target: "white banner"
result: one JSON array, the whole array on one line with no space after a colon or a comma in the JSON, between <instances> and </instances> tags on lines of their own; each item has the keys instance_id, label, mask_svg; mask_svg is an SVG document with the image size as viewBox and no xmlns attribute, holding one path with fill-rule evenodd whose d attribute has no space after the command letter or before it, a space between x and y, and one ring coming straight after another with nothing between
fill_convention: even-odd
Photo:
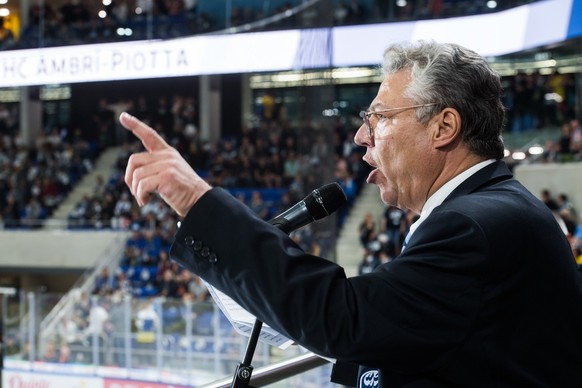
<instances>
[{"instance_id":1,"label":"white banner","mask_svg":"<svg viewBox=\"0 0 582 388\"><path fill-rule=\"evenodd\" d=\"M0 87L54 84L99 81L183 76L205 74L215 74L287 70L293 66L302 32L297 30L263 33L255 33L232 35L200 36L164 41L145 41L75 46L7 51L0 53Z\"/></svg>"},{"instance_id":2,"label":"white banner","mask_svg":"<svg viewBox=\"0 0 582 388\"><path fill-rule=\"evenodd\" d=\"M2 388L61 388L65 387L70 388L104 388L103 378L83 376L73 376L55 375L20 371L2 370Z\"/></svg>"}]
</instances>

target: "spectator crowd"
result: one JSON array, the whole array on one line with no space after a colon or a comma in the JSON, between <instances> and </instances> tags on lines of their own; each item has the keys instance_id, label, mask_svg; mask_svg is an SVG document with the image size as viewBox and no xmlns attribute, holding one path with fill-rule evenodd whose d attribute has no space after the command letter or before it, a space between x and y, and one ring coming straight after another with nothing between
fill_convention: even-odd
<instances>
[{"instance_id":1,"label":"spectator crowd","mask_svg":"<svg viewBox=\"0 0 582 388\"><path fill-rule=\"evenodd\" d=\"M292 127L274 117L264 117L264 112L260 112L260 117L237 137L226 137L213 142L202 141L196 126L196 114L193 100L179 96L149 102L140 96L133 102L126 102L124 108L149 123L197 169L213 185L225 188L247 205L260 217L267 220L288 208L318 186L324 172L323 159L335 160L335 179L343 188L351 203L357 195L367 173L360 149L353 142L354 130L340 121L330 122L329 129L308 127L300 129ZM157 197L141 209L135 204L124 182L124 173L130 153L140 150L141 145L135 138L123 143L112 176L106 179L98 175L93 191L86 194L69 215L69 228L97 229L108 227L131 232L119 269L109 272L109 282L97 282L95 293L104 293L109 288L117 289L121 286L134 296L153 296L182 297L189 287L179 283L185 272L168 260L167 253L173 238L178 217ZM316 227L307 227L292 235L306 250L328 254L332 248L330 240L334 237ZM338 218L338 226L343 220L347 209ZM335 142L329 143L324 133Z\"/></svg>"},{"instance_id":2,"label":"spectator crowd","mask_svg":"<svg viewBox=\"0 0 582 388\"><path fill-rule=\"evenodd\" d=\"M96 144L86 140L79 130L70 132L66 129L53 128L47 133L41 133L32 146L23 142L20 132L17 107L0 104L0 225L4 228L37 228L42 226L42 221L51 215L54 209L64 200L66 196L83 175L92 170L94 162L99 154Z\"/></svg>"}]
</instances>

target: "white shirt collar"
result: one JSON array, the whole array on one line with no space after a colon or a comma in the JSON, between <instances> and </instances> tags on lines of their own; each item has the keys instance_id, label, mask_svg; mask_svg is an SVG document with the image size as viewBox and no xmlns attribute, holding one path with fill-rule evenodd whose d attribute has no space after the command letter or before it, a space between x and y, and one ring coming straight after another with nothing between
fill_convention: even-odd
<instances>
[{"instance_id":1,"label":"white shirt collar","mask_svg":"<svg viewBox=\"0 0 582 388\"><path fill-rule=\"evenodd\" d=\"M408 233L407 240L423 221L430 215L432 211L444 201L458 186L475 173L488 165L489 165L496 161L493 159L489 159L476 164L459 174L447 182L427 199L421 211L419 219L412 224Z\"/></svg>"}]
</instances>

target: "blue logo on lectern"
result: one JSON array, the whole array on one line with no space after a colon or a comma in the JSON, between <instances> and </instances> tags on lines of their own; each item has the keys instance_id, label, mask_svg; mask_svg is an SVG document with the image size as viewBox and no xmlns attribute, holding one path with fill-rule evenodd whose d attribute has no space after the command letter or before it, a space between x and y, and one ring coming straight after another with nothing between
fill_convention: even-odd
<instances>
[{"instance_id":1,"label":"blue logo on lectern","mask_svg":"<svg viewBox=\"0 0 582 388\"><path fill-rule=\"evenodd\" d=\"M379 372L377 369L373 369L365 372L361 375L358 384L358 388L370 388L379 387Z\"/></svg>"}]
</instances>

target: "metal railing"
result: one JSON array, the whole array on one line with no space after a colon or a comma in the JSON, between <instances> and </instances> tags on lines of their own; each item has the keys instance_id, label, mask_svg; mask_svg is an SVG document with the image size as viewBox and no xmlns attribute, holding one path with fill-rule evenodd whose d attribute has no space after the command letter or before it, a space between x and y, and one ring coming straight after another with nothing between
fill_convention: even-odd
<instances>
[{"instance_id":1,"label":"metal railing","mask_svg":"<svg viewBox=\"0 0 582 388\"><path fill-rule=\"evenodd\" d=\"M78 302L80 297L84 294L88 295L92 292L96 278L100 275L104 268L110 268L110 273L114 273L114 269L118 267L119 261L124 250L127 239L125 235L119 235L115 240L113 244L103 253L101 258L97 260L95 267L90 271L87 272L80 278L76 282L69 292L65 294L47 316L44 317L40 323L40 336L44 337L53 335L57 325L60 320L72 311L74 304Z\"/></svg>"},{"instance_id":2,"label":"metal railing","mask_svg":"<svg viewBox=\"0 0 582 388\"><path fill-rule=\"evenodd\" d=\"M306 372L315 368L325 365L329 361L310 352L290 359L285 360L275 364L266 366L255 370L249 382L250 386L260 387L272 384ZM200 388L226 388L231 387L232 378L227 378L205 385Z\"/></svg>"},{"instance_id":3,"label":"metal railing","mask_svg":"<svg viewBox=\"0 0 582 388\"><path fill-rule=\"evenodd\" d=\"M161 298L147 299L137 299L117 294L112 298L94 296L85 303L77 303L72 311L62 316L56 329L39 335L39 322L46 318L46 312L51 308L46 303L60 296L30 293L11 296L12 314L30 317L26 321L10 319L12 324L5 328L4 338L9 345L4 348L5 364L10 371L19 370L43 372L49 370L65 375L82 373L88 376L117 378L122 375L129 380L133 376L161 383L174 383L180 380L184 385L197 386L224 386L224 381L232 380L237 364L242 358L248 338L235 331L222 312L211 302L193 303L186 300ZM281 349L260 342L254 353L253 364L256 368L251 381L252 386L262 386L294 376L291 380L282 383L285 387L304 386L296 379L319 380L318 386L326 386L330 380L326 370L312 370L325 365L327 361L318 357L295 345Z\"/></svg>"}]
</instances>

